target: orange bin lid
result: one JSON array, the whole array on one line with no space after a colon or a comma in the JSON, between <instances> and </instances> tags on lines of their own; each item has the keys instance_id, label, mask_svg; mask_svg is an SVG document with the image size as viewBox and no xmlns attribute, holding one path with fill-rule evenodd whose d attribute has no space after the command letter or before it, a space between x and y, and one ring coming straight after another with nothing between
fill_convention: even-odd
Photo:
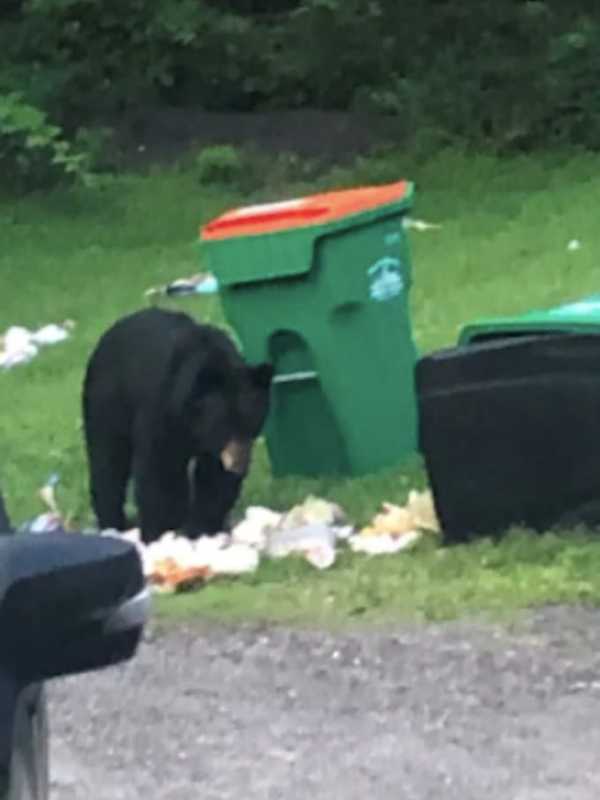
<instances>
[{"instance_id":1,"label":"orange bin lid","mask_svg":"<svg viewBox=\"0 0 600 800\"><path fill-rule=\"evenodd\" d=\"M201 228L201 235L203 240L215 240L248 235L257 235L312 225L320 225L405 199L409 193L410 185L408 181L401 181L390 184L327 192L287 201L249 206L233 209L216 218Z\"/></svg>"}]
</instances>

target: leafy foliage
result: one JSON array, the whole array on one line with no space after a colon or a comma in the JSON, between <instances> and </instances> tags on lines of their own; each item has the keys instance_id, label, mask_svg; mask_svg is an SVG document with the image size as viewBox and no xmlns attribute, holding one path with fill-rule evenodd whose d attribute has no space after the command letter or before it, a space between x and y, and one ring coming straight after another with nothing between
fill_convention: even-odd
<instances>
[{"instance_id":1,"label":"leafy foliage","mask_svg":"<svg viewBox=\"0 0 600 800\"><path fill-rule=\"evenodd\" d=\"M71 135L79 126L149 105L199 106L211 111L311 107L373 111L402 117L408 135L420 136L426 130L438 137L505 149L569 143L595 148L600 140L600 26L594 0L575 0L568 4L554 0L475 0L469 3L452 0L278 0L3 0L0 10L0 91L44 110Z\"/></svg>"},{"instance_id":2,"label":"leafy foliage","mask_svg":"<svg viewBox=\"0 0 600 800\"><path fill-rule=\"evenodd\" d=\"M242 156L236 148L226 145L207 147L199 153L195 160L196 169L199 180L204 183L227 183L238 179L244 172L244 165Z\"/></svg>"},{"instance_id":3,"label":"leafy foliage","mask_svg":"<svg viewBox=\"0 0 600 800\"><path fill-rule=\"evenodd\" d=\"M93 180L86 155L75 151L69 143L62 138L60 128L48 122L46 114L37 108L26 103L17 92L0 95L0 162L5 180L21 183L31 180L38 183L51 177L53 172L77 178L85 184L90 185Z\"/></svg>"}]
</instances>

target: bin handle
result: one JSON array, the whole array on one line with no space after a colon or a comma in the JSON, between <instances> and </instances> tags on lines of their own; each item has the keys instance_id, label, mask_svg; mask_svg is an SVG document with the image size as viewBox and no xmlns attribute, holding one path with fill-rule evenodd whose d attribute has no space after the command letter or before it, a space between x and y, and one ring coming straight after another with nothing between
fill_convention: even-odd
<instances>
[{"instance_id":1,"label":"bin handle","mask_svg":"<svg viewBox=\"0 0 600 800\"><path fill-rule=\"evenodd\" d=\"M274 384L308 380L317 378L317 371L300 371L298 372L276 375L272 380Z\"/></svg>"}]
</instances>

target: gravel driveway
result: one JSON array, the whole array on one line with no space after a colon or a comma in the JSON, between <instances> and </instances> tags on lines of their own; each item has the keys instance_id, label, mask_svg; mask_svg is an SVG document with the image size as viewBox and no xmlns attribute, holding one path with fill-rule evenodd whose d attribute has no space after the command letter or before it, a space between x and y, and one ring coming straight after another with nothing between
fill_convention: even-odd
<instances>
[{"instance_id":1,"label":"gravel driveway","mask_svg":"<svg viewBox=\"0 0 600 800\"><path fill-rule=\"evenodd\" d=\"M556 608L529 615L514 628L466 623L335 634L261 627L223 628L181 625L151 632L135 660L127 666L56 682L51 687L54 800L263 800L388 800L483 800L596 800L600 795L600 611Z\"/></svg>"}]
</instances>

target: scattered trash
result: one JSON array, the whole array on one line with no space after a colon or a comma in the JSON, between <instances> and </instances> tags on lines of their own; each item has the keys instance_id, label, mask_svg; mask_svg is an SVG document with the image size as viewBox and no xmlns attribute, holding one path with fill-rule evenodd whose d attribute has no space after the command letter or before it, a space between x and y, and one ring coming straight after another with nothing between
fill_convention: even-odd
<instances>
[{"instance_id":1,"label":"scattered trash","mask_svg":"<svg viewBox=\"0 0 600 800\"><path fill-rule=\"evenodd\" d=\"M228 535L222 534L212 537L203 537L193 540L167 532L161 538L142 549L142 557L144 568L148 581L164 591L172 591L185 589L219 575L238 575L255 571L259 563L259 553L249 545L232 544Z\"/></svg>"},{"instance_id":2,"label":"scattered trash","mask_svg":"<svg viewBox=\"0 0 600 800\"><path fill-rule=\"evenodd\" d=\"M350 537L349 542L352 551L367 553L372 555L397 552L406 549L419 541L425 532L440 533L440 525L436 514L432 496L429 491L419 492L411 489L406 506L401 507L387 502L382 503L382 511L375 516L370 524L361 530L359 534Z\"/></svg>"},{"instance_id":3,"label":"scattered trash","mask_svg":"<svg viewBox=\"0 0 600 800\"><path fill-rule=\"evenodd\" d=\"M18 528L18 532L38 534L53 532L67 532L61 516L50 512L41 514L25 523Z\"/></svg>"},{"instance_id":4,"label":"scattered trash","mask_svg":"<svg viewBox=\"0 0 600 800\"><path fill-rule=\"evenodd\" d=\"M353 531L352 526L344 526L345 516L341 506L310 495L303 503L294 507L288 513L279 513L263 507L248 507L245 518L232 530L232 542L250 545L271 558L282 558L294 553L301 554L314 566L319 569L327 568L335 562L336 540L347 539Z\"/></svg>"},{"instance_id":5,"label":"scattered trash","mask_svg":"<svg viewBox=\"0 0 600 800\"><path fill-rule=\"evenodd\" d=\"M39 346L55 344L66 340L69 336L69 331L73 329L76 324L71 320L66 320L62 325L52 324L45 325L36 332L31 335L31 340Z\"/></svg>"},{"instance_id":6,"label":"scattered trash","mask_svg":"<svg viewBox=\"0 0 600 800\"><path fill-rule=\"evenodd\" d=\"M260 557L259 553L256 549L246 545L232 543L228 543L227 545L217 549L211 554L210 567L215 575L227 575L231 576L240 575L253 572L258 568Z\"/></svg>"},{"instance_id":7,"label":"scattered trash","mask_svg":"<svg viewBox=\"0 0 600 800\"><path fill-rule=\"evenodd\" d=\"M156 287L152 287L145 291L144 295L149 298L160 296L183 296L197 294L213 294L218 292L219 286L217 279L210 273L199 273L188 278L183 278L177 279L165 285Z\"/></svg>"},{"instance_id":8,"label":"scattered trash","mask_svg":"<svg viewBox=\"0 0 600 800\"><path fill-rule=\"evenodd\" d=\"M220 576L237 576L255 572L262 558L278 559L298 554L318 570L328 569L335 563L338 545L345 542L352 551L369 555L392 554L407 549L419 541L425 532L440 532L431 492L411 491L404 507L385 502L370 524L357 533L339 505L311 495L287 512L278 512L262 506L249 506L244 517L230 532L193 539L168 531L157 540L147 545L141 539L140 531L136 528L124 532L102 530L101 535L118 537L129 541L138 548L147 582L158 592L188 591ZM40 534L52 531L68 531L70 526L60 511L55 496L55 488L60 478L53 474L39 492L39 496L48 511L23 525L21 531Z\"/></svg>"},{"instance_id":9,"label":"scattered trash","mask_svg":"<svg viewBox=\"0 0 600 800\"><path fill-rule=\"evenodd\" d=\"M303 525L299 527L276 529L271 532L265 553L272 558L282 558L294 554L301 554L314 566L319 569L329 568L335 562L336 552L336 534L335 529L322 522L316 522Z\"/></svg>"},{"instance_id":10,"label":"scattered trash","mask_svg":"<svg viewBox=\"0 0 600 800\"><path fill-rule=\"evenodd\" d=\"M371 524L362 529L361 535L366 536L387 533L393 535L401 535L416 530L426 530L434 532L440 532L440 525L436 514L432 496L429 491L421 492L410 490L406 505L402 507L386 502L382 503L382 511L373 518Z\"/></svg>"},{"instance_id":11,"label":"scattered trash","mask_svg":"<svg viewBox=\"0 0 600 800\"><path fill-rule=\"evenodd\" d=\"M138 547L142 560L145 575L149 583L160 591L165 592L187 590L203 583L217 576L236 576L255 571L259 565L260 555L256 549L248 545L232 543L230 535L224 533L213 536L205 536L195 540L169 532L147 546L141 541L139 528L120 534L116 531L102 530L103 535L119 536L130 541Z\"/></svg>"},{"instance_id":12,"label":"scattered trash","mask_svg":"<svg viewBox=\"0 0 600 800\"><path fill-rule=\"evenodd\" d=\"M164 592L188 590L218 576L252 573L257 569L262 557L277 559L294 554L302 555L316 569L327 569L335 563L337 541L347 539L353 531L352 526L344 525L345 515L340 506L310 495L304 502L284 514L258 505L249 507L244 518L233 529L231 534L222 533L193 540L169 532L147 546L142 543L137 529L120 534L138 546L149 583ZM113 531L104 531L104 535L120 535Z\"/></svg>"},{"instance_id":13,"label":"scattered trash","mask_svg":"<svg viewBox=\"0 0 600 800\"><path fill-rule=\"evenodd\" d=\"M580 250L582 245L580 241L576 239L571 239L567 245L567 251L573 252L574 251Z\"/></svg>"},{"instance_id":14,"label":"scattered trash","mask_svg":"<svg viewBox=\"0 0 600 800\"><path fill-rule=\"evenodd\" d=\"M342 508L337 504L309 495L303 503L292 508L283 518L281 523L283 528L288 528L315 523L322 523L326 525L333 526L342 525L346 520L346 516Z\"/></svg>"},{"instance_id":15,"label":"scattered trash","mask_svg":"<svg viewBox=\"0 0 600 800\"><path fill-rule=\"evenodd\" d=\"M52 512L57 515L60 515L57 502L55 496L55 487L58 485L60 478L57 473L53 473L49 478L45 485L39 490L39 495L43 502L48 508Z\"/></svg>"},{"instance_id":16,"label":"scattered trash","mask_svg":"<svg viewBox=\"0 0 600 800\"><path fill-rule=\"evenodd\" d=\"M18 326L12 326L6 332L0 340L0 365L6 369L10 368L20 363L26 363L36 356L38 352L38 348L32 343L30 332L25 328Z\"/></svg>"},{"instance_id":17,"label":"scattered trash","mask_svg":"<svg viewBox=\"0 0 600 800\"><path fill-rule=\"evenodd\" d=\"M295 553L303 555L310 564L319 569L326 569L334 564L336 556L336 544L339 539L348 538L349 534L344 511L339 505L310 495L303 503L296 506L282 516L280 524L268 531L266 553L270 558L281 558Z\"/></svg>"},{"instance_id":18,"label":"scattered trash","mask_svg":"<svg viewBox=\"0 0 600 800\"><path fill-rule=\"evenodd\" d=\"M49 510L26 522L18 528L18 532L24 532L38 534L52 532L68 532L68 524L59 509L55 497L55 487L59 481L59 476L56 474L52 474L45 485L39 490L39 496L43 503Z\"/></svg>"},{"instance_id":19,"label":"scattered trash","mask_svg":"<svg viewBox=\"0 0 600 800\"><path fill-rule=\"evenodd\" d=\"M0 338L0 368L9 369L19 364L27 363L37 356L41 347L48 346L68 339L75 324L72 320L67 320L60 325L54 324L46 325L36 331L31 331L22 326L11 326Z\"/></svg>"},{"instance_id":20,"label":"scattered trash","mask_svg":"<svg viewBox=\"0 0 600 800\"><path fill-rule=\"evenodd\" d=\"M406 229L413 229L421 232L432 229L441 229L442 225L433 223L429 223L425 221L412 218L406 215L405 215L403 219L403 227Z\"/></svg>"},{"instance_id":21,"label":"scattered trash","mask_svg":"<svg viewBox=\"0 0 600 800\"><path fill-rule=\"evenodd\" d=\"M208 567L183 567L179 564L171 559L166 559L161 562L157 562L154 571L147 577L149 581L156 590L162 593L181 591L194 589L208 580L211 575L210 571Z\"/></svg>"},{"instance_id":22,"label":"scattered trash","mask_svg":"<svg viewBox=\"0 0 600 800\"><path fill-rule=\"evenodd\" d=\"M252 506L247 508L244 519L233 528L232 533L232 542L239 544L245 544L261 551L265 549L268 537L271 531L279 526L284 515L266 508L258 506Z\"/></svg>"},{"instance_id":23,"label":"scattered trash","mask_svg":"<svg viewBox=\"0 0 600 800\"><path fill-rule=\"evenodd\" d=\"M371 555L390 554L399 552L408 548L417 543L422 537L422 532L413 530L406 532L400 536L395 536L389 533L385 533L373 536L371 535L359 535L352 537L349 542L351 549L355 552L359 552Z\"/></svg>"}]
</instances>

